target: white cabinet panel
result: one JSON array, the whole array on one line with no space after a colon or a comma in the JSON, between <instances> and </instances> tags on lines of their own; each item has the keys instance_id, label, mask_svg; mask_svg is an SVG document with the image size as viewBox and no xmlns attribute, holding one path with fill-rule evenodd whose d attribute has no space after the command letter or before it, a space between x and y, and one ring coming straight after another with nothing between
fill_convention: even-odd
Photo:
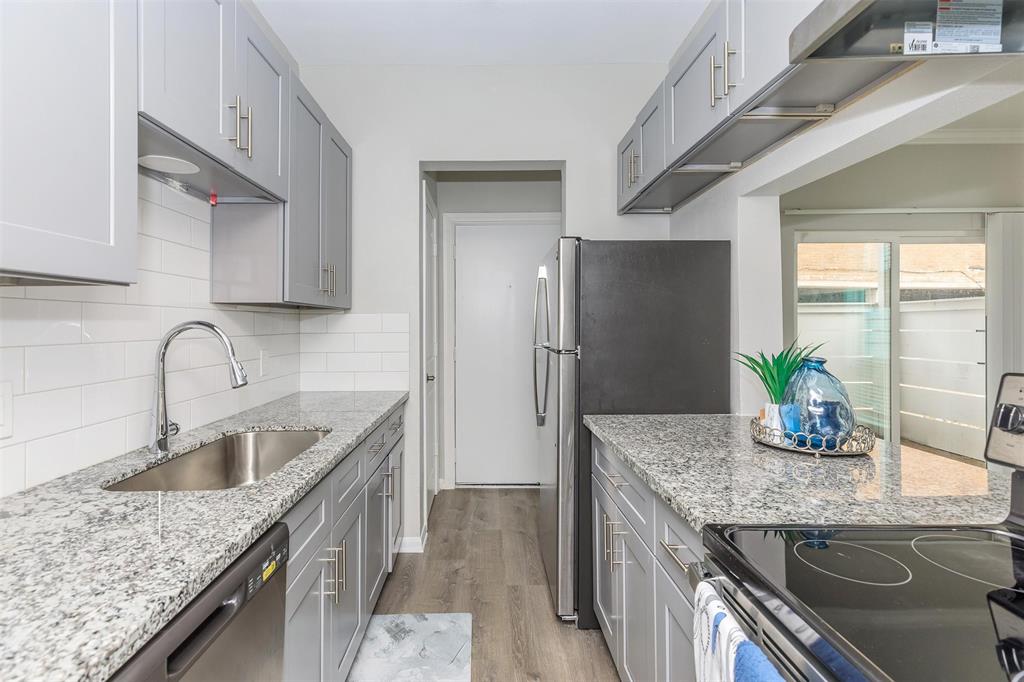
<instances>
[{"instance_id":1,"label":"white cabinet panel","mask_svg":"<svg viewBox=\"0 0 1024 682\"><path fill-rule=\"evenodd\" d=\"M237 0L139 0L140 35L139 56L139 111L194 145L227 163L234 161L235 144L226 138L234 134L234 111L228 108L238 94L235 76L235 29Z\"/></svg>"},{"instance_id":2,"label":"white cabinet panel","mask_svg":"<svg viewBox=\"0 0 1024 682\"><path fill-rule=\"evenodd\" d=\"M284 668L284 679L317 682L328 679L325 666L328 659L331 594L334 580L326 536L314 552L310 561L303 567L291 562L287 566L290 582L286 599L287 607L285 626ZM293 570L299 570L298 574L293 577Z\"/></svg>"},{"instance_id":3,"label":"white cabinet panel","mask_svg":"<svg viewBox=\"0 0 1024 682\"><path fill-rule=\"evenodd\" d=\"M628 523L624 523L612 531L612 566L615 579L620 582L620 601L618 607L621 625L619 670L621 679L632 682L645 682L654 678L654 621L653 612L654 588L654 557L638 535Z\"/></svg>"},{"instance_id":4,"label":"white cabinet panel","mask_svg":"<svg viewBox=\"0 0 1024 682\"><path fill-rule=\"evenodd\" d=\"M696 678L693 645L693 607L659 564L656 568L655 611L656 681L661 682L695 682Z\"/></svg>"},{"instance_id":5,"label":"white cabinet panel","mask_svg":"<svg viewBox=\"0 0 1024 682\"><path fill-rule=\"evenodd\" d=\"M134 3L116 1L62 3L57 11L52 3L10 0L0 3L0 263L0 271L52 278L127 283L135 280L137 213L137 9Z\"/></svg>"}]
</instances>

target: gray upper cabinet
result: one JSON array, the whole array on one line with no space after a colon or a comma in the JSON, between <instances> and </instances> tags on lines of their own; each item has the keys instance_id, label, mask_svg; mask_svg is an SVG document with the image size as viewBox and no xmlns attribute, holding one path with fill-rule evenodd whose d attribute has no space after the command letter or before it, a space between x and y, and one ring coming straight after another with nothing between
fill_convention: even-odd
<instances>
[{"instance_id":1,"label":"gray upper cabinet","mask_svg":"<svg viewBox=\"0 0 1024 682\"><path fill-rule=\"evenodd\" d=\"M327 269L328 278L325 305L338 308L351 308L351 275L352 149L328 120L322 153L323 163L322 214L324 254L323 264Z\"/></svg>"},{"instance_id":2,"label":"gray upper cabinet","mask_svg":"<svg viewBox=\"0 0 1024 682\"><path fill-rule=\"evenodd\" d=\"M330 273L324 257L323 202L323 151L326 139L327 117L296 76L291 75L290 113L291 137L290 141L289 200L285 206L284 279L284 300L290 303L321 306L325 304L325 295L329 290Z\"/></svg>"},{"instance_id":3,"label":"gray upper cabinet","mask_svg":"<svg viewBox=\"0 0 1024 682\"><path fill-rule=\"evenodd\" d=\"M288 180L289 108L288 103L289 67L283 56L278 53L253 18L243 7L236 14L235 48L236 54L235 66L237 87L238 107L230 111L234 117L228 129L238 141L234 165L245 176L284 199L288 198Z\"/></svg>"},{"instance_id":4,"label":"gray upper cabinet","mask_svg":"<svg viewBox=\"0 0 1024 682\"><path fill-rule=\"evenodd\" d=\"M666 168L665 132L665 88L663 83L657 89L640 113L635 126L639 136L639 148L640 152L639 163L636 173L638 187L645 187Z\"/></svg>"},{"instance_id":5,"label":"gray upper cabinet","mask_svg":"<svg viewBox=\"0 0 1024 682\"><path fill-rule=\"evenodd\" d=\"M235 113L233 106L238 93L235 69L235 36L237 0L140 0L138 4L140 37L139 112L224 163L231 164L235 161L236 144L228 138L234 135Z\"/></svg>"},{"instance_id":6,"label":"gray upper cabinet","mask_svg":"<svg viewBox=\"0 0 1024 682\"><path fill-rule=\"evenodd\" d=\"M721 2L698 31L681 57L670 69L665 81L666 123L666 154L668 159L678 159L728 115L730 109L724 100L722 52L727 28L727 7Z\"/></svg>"},{"instance_id":7,"label":"gray upper cabinet","mask_svg":"<svg viewBox=\"0 0 1024 682\"><path fill-rule=\"evenodd\" d=\"M636 177L636 169L639 157L639 133L638 126L635 122L620 142L617 148L617 207L622 208L634 197L639 189Z\"/></svg>"},{"instance_id":8,"label":"gray upper cabinet","mask_svg":"<svg viewBox=\"0 0 1024 682\"><path fill-rule=\"evenodd\" d=\"M138 90L137 51L138 33L136 4L125 2L89 2L54 4L37 2L0 2L0 100L3 111L0 117L0 284L20 283L22 278L116 283L125 284L136 280L137 180L137 112Z\"/></svg>"}]
</instances>

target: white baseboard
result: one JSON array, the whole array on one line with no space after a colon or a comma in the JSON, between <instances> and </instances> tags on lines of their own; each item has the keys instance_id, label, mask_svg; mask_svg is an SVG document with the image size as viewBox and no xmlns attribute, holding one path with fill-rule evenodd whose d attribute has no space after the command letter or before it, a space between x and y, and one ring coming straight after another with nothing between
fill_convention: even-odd
<instances>
[{"instance_id":1,"label":"white baseboard","mask_svg":"<svg viewBox=\"0 0 1024 682\"><path fill-rule=\"evenodd\" d=\"M422 536L402 536L399 547L399 553L424 553L427 537L427 531L425 527Z\"/></svg>"}]
</instances>

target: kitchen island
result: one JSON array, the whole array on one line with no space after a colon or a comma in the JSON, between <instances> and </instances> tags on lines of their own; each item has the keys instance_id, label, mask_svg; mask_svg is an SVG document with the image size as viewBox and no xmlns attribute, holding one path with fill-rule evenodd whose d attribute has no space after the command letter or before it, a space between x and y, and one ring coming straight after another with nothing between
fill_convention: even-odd
<instances>
[{"instance_id":1,"label":"kitchen island","mask_svg":"<svg viewBox=\"0 0 1024 682\"><path fill-rule=\"evenodd\" d=\"M728 415L588 416L583 421L592 434L590 485L593 495L588 499L591 557L580 557L592 567L594 612L621 678L636 680L694 679L694 586L707 576L705 541L711 524L767 524L766 534L781 524L834 525L888 524L941 525L991 524L1005 520L1010 506L1010 471L992 463L988 468L912 448L880 444L871 456L829 457L783 451L751 441L749 417Z\"/></svg>"},{"instance_id":2,"label":"kitchen island","mask_svg":"<svg viewBox=\"0 0 1024 682\"><path fill-rule=\"evenodd\" d=\"M269 527L279 520L408 400L406 392L300 392L174 437L170 454L155 455L142 448L0 500L0 545L4 578L0 583L0 679L7 680L104 680L114 673ZM243 487L197 492L111 492L102 488L230 433L271 430L323 430L331 433L266 478Z\"/></svg>"},{"instance_id":3,"label":"kitchen island","mask_svg":"<svg viewBox=\"0 0 1024 682\"><path fill-rule=\"evenodd\" d=\"M750 436L750 417L731 415L587 415L583 422L608 450L651 488L666 504L698 531L708 523L765 524L980 524L1004 521L1009 509L1010 470L994 463L977 472L984 483L966 487L959 474L976 466L954 461L958 466L927 467L927 458L905 456L901 446L881 443L872 456L820 457L775 449L753 441ZM941 461L941 455L927 455Z\"/></svg>"}]
</instances>

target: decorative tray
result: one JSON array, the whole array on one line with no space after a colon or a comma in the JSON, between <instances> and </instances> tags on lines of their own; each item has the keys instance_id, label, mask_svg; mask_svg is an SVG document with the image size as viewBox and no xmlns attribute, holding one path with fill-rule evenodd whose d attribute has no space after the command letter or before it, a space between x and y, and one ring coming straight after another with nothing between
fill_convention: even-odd
<instances>
[{"instance_id":1,"label":"decorative tray","mask_svg":"<svg viewBox=\"0 0 1024 682\"><path fill-rule=\"evenodd\" d=\"M819 435L811 435L800 432L784 431L763 425L756 417L751 420L750 429L752 438L757 442L779 449L819 456L852 456L868 454L875 446L876 437L873 431L861 425L855 426L852 435L848 437L826 437Z\"/></svg>"}]
</instances>

